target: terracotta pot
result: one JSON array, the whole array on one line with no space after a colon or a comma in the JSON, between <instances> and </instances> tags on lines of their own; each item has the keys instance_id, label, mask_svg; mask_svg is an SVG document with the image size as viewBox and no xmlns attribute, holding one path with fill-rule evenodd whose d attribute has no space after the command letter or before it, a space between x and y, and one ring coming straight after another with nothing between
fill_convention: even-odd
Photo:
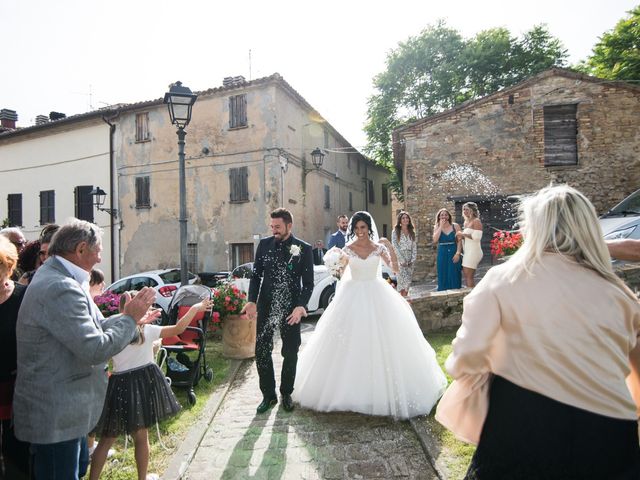
<instances>
[{"instance_id":1,"label":"terracotta pot","mask_svg":"<svg viewBox=\"0 0 640 480\"><path fill-rule=\"evenodd\" d=\"M226 358L241 359L251 358L255 356L256 328L256 322L243 315L231 315L225 317L222 331L223 349L222 353Z\"/></svg>"}]
</instances>

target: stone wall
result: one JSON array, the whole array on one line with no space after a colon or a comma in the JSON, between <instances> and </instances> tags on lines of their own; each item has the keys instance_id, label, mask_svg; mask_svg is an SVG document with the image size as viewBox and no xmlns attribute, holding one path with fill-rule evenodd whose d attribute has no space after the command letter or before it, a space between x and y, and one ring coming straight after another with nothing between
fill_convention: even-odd
<instances>
[{"instance_id":1,"label":"stone wall","mask_svg":"<svg viewBox=\"0 0 640 480\"><path fill-rule=\"evenodd\" d=\"M451 290L440 292L425 293L411 298L411 305L423 333L446 328L456 327L460 325L462 315L464 298L471 290L466 288L459 290ZM615 270L619 277L623 279L628 286L637 293L640 292L640 264L625 264L627 265L617 266Z\"/></svg>"},{"instance_id":2,"label":"stone wall","mask_svg":"<svg viewBox=\"0 0 640 480\"><path fill-rule=\"evenodd\" d=\"M418 257L413 280L421 280L434 274L435 254L431 239L435 213L444 206L453 212L456 198L504 196L533 192L551 183L568 183L585 193L593 202L600 214L640 187L640 88L620 83L601 82L596 79L569 72L553 70L516 86L415 123L395 132L404 143L404 168L405 206L420 227L418 234ZM544 167L544 105L577 104L577 132L578 164L574 166Z\"/></svg>"}]
</instances>

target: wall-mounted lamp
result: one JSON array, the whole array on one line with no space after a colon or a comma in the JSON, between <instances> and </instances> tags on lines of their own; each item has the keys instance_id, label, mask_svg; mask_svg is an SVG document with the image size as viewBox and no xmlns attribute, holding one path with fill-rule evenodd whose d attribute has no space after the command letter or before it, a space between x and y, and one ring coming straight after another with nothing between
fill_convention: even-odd
<instances>
[{"instance_id":1,"label":"wall-mounted lamp","mask_svg":"<svg viewBox=\"0 0 640 480\"><path fill-rule=\"evenodd\" d=\"M93 198L93 204L97 210L106 212L113 217L117 217L118 211L115 209L103 208L105 201L107 193L98 186L94 187L89 193Z\"/></svg>"}]
</instances>

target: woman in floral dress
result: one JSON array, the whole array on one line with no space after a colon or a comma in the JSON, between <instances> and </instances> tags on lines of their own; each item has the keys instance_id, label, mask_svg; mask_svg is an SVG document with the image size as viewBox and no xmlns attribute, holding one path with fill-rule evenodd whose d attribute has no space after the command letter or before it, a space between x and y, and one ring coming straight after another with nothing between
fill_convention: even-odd
<instances>
[{"instance_id":1,"label":"woman in floral dress","mask_svg":"<svg viewBox=\"0 0 640 480\"><path fill-rule=\"evenodd\" d=\"M397 278L397 288L401 295L406 297L410 286L415 262L417 255L417 247L415 230L409 213L405 211L400 211L397 217L397 221L392 236L392 243L397 255L399 266L399 270Z\"/></svg>"}]
</instances>

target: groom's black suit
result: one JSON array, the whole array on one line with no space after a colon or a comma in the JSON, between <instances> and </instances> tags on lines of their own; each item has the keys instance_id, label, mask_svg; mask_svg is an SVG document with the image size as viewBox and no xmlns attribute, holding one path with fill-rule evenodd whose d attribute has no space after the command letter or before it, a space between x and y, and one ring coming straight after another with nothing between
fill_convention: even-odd
<instances>
[{"instance_id":1,"label":"groom's black suit","mask_svg":"<svg viewBox=\"0 0 640 480\"><path fill-rule=\"evenodd\" d=\"M297 362L298 350L301 342L300 331L300 324L288 325L286 319L296 306L306 307L314 286L312 246L292 235L283 242L277 242L273 236L261 240L257 248L247 301L256 303L258 314L256 348L256 363L260 379L260 388L265 398L269 399L276 398L275 381L272 357L274 328L279 327L283 344L282 349L283 362L280 391L284 395L290 395L293 391ZM293 246L298 246L300 250L299 255L294 255L291 250Z\"/></svg>"}]
</instances>

